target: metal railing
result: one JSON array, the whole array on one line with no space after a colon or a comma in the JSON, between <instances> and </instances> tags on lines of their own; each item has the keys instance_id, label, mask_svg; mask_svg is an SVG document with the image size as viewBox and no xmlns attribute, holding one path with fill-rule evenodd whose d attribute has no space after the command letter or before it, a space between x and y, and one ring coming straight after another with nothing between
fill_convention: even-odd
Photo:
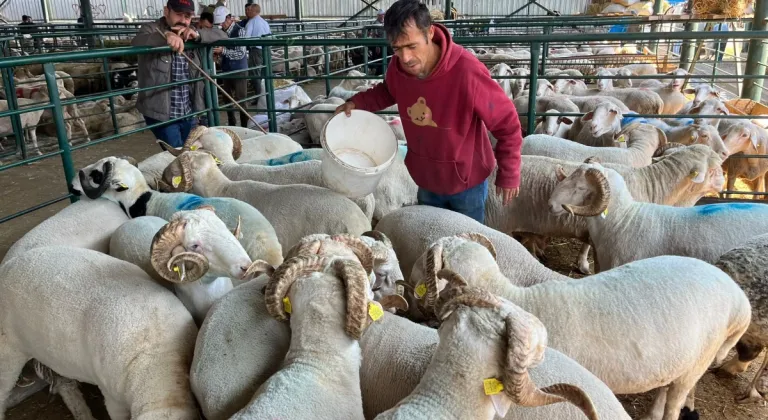
<instances>
[{"instance_id":1,"label":"metal railing","mask_svg":"<svg viewBox=\"0 0 768 420\"><path fill-rule=\"evenodd\" d=\"M10 57L0 60L9 109L0 113L0 118L10 117L19 148L14 152L22 154L22 160L0 166L0 175L6 170L56 156L61 157L67 186L71 181L75 173L72 156L73 151L140 132L165 123L123 131L115 124L115 133L89 142L70 146L66 133L64 107L104 99L114 102L116 96L175 86L181 82L146 88L113 90L110 85L108 60L111 58L170 52L169 47L121 47L101 50L60 53L21 57ZM252 69L216 74L211 48L218 46L262 46L265 50L262 78L265 82L265 92L260 95L237 99L242 102L262 97L266 99L266 108L246 108L250 111L265 112L270 131L277 131L277 117L285 113L314 113L307 105L292 109L277 109L274 99L276 90L275 79L290 78L292 85L324 81L326 94L331 90L331 81L356 78L342 75L352 69L367 70L371 65L380 63L384 74L392 55L387 55L386 40L368 38L364 27L337 30L304 32L289 32L268 38L224 40L211 45L187 44L188 49L201 49L201 63L206 72L222 79L228 77L253 78L248 72ZM628 42L683 42L703 39L728 40L744 37L768 40L768 31L733 33L694 32L664 33L565 33L457 37L453 40L464 47L517 45L526 47L531 55L526 64L532 73L527 78L530 86L535 86L554 59L545 55L546 48L558 45L576 45L599 41L620 44ZM105 65L106 91L74 98L60 99L55 63L70 61L88 61L99 60ZM56 134L56 150L37 157L26 157L21 114L36 110L47 110L51 112ZM12 75L15 68L42 64L45 86L50 94L48 103L21 109L15 103L15 88ZM216 91L207 80L206 84L205 109L195 111L194 116L205 116L214 126L219 124L219 111L233 110L229 104L220 106ZM536 96L530 99L527 110L519 110L519 116L528 118L526 132L534 132L536 117L555 115L581 116L577 113L536 113ZM349 65L350 52L376 47L382 48L382 57L370 61L366 52L362 63ZM65 199L76 200L72 195L66 195L1 218L0 223ZM744 80L763 79L763 76L718 74L711 77L713 81L738 78ZM321 57L322 74L308 76L308 64L314 58ZM333 53L345 53L343 64L338 68L333 70L331 57ZM697 115L701 118L766 118L751 116L715 116ZM640 117L681 118L692 115L635 115ZM273 61L272 49L282 50L285 58ZM304 62L298 71L290 72L290 61ZM586 74L584 80L606 78L621 79L629 76L600 77ZM302 47L302 54L291 58L288 53L296 47ZM287 72L274 71L273 65L288 65ZM321 52L303 54L303 50L320 46ZM658 76L631 76L635 79L652 79ZM376 79L381 77L367 75L357 78ZM115 107L113 102L110 108L114 120ZM567 76L553 76L546 79L561 79ZM521 76L508 76L511 80ZM758 157L752 154L743 157ZM200 78L190 82L204 80Z\"/></svg>"}]
</instances>

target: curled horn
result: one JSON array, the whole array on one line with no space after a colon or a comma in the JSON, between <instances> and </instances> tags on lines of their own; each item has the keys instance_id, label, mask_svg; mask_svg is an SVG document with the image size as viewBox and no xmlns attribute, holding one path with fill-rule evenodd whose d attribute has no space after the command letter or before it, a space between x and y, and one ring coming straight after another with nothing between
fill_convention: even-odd
<instances>
[{"instance_id":1,"label":"curled horn","mask_svg":"<svg viewBox=\"0 0 768 420\"><path fill-rule=\"evenodd\" d=\"M300 256L308 256L317 255L321 253L322 245L322 240L318 239L314 239L310 240L305 237L301 239L298 243L288 250L285 256L285 260Z\"/></svg>"},{"instance_id":2,"label":"curled horn","mask_svg":"<svg viewBox=\"0 0 768 420\"><path fill-rule=\"evenodd\" d=\"M234 131L230 129L226 128L217 127L217 129L229 135L232 140L233 146L232 154L235 161L241 156L242 150L242 141L239 135Z\"/></svg>"},{"instance_id":3,"label":"curled horn","mask_svg":"<svg viewBox=\"0 0 768 420\"><path fill-rule=\"evenodd\" d=\"M179 149L175 148L162 140L156 140L156 142L165 148L169 153L175 157L177 157L181 155L185 150L183 149Z\"/></svg>"},{"instance_id":4,"label":"curled horn","mask_svg":"<svg viewBox=\"0 0 768 420\"><path fill-rule=\"evenodd\" d=\"M634 122L629 124L620 130L620 132L616 134L615 138L619 138L622 134L626 134L636 129L641 126L641 122Z\"/></svg>"},{"instance_id":5,"label":"curled horn","mask_svg":"<svg viewBox=\"0 0 768 420\"><path fill-rule=\"evenodd\" d=\"M255 278L263 274L268 274L266 275L272 276L275 270L274 267L267 262L263 260L256 260L250 265L245 274L245 278Z\"/></svg>"},{"instance_id":6,"label":"curled horn","mask_svg":"<svg viewBox=\"0 0 768 420\"><path fill-rule=\"evenodd\" d=\"M372 273L374 262L373 252L369 246L359 238L349 234L339 234L331 236L331 240L333 240L344 244L352 250L359 260L368 275Z\"/></svg>"},{"instance_id":7,"label":"curled horn","mask_svg":"<svg viewBox=\"0 0 768 420\"><path fill-rule=\"evenodd\" d=\"M558 179L558 181L563 180L566 178L567 178L567 174L565 173L564 168L560 165L558 164L556 167L556 175Z\"/></svg>"},{"instance_id":8,"label":"curled horn","mask_svg":"<svg viewBox=\"0 0 768 420\"><path fill-rule=\"evenodd\" d=\"M204 134L208 129L208 127L201 125L199 125L190 131L183 147L183 150L190 150L191 144Z\"/></svg>"},{"instance_id":9,"label":"curled horn","mask_svg":"<svg viewBox=\"0 0 768 420\"><path fill-rule=\"evenodd\" d=\"M461 233L458 237L467 239L474 242L478 243L484 246L491 254L496 261L497 257L497 253L494 245L489 238L484 235L477 233L472 232L470 233Z\"/></svg>"},{"instance_id":10,"label":"curled horn","mask_svg":"<svg viewBox=\"0 0 768 420\"><path fill-rule=\"evenodd\" d=\"M433 312L438 299L437 280L437 272L442 269L442 258L443 246L439 242L428 249L426 257L426 273L425 277L426 293L424 297L424 302L423 306L429 311Z\"/></svg>"},{"instance_id":11,"label":"curled horn","mask_svg":"<svg viewBox=\"0 0 768 420\"><path fill-rule=\"evenodd\" d=\"M90 187L90 180L86 176L83 170L79 171L79 178L84 194L90 199L97 199L104 193L109 185L109 182L111 178L113 166L111 161L107 160L103 166L103 181L95 188Z\"/></svg>"},{"instance_id":12,"label":"curled horn","mask_svg":"<svg viewBox=\"0 0 768 420\"><path fill-rule=\"evenodd\" d=\"M335 259L333 262L333 267L336 273L336 277L341 279L344 283L346 288L346 307L347 313L345 327L345 332L351 337L357 340L361 338L363 331L368 323L368 292L370 289L369 278L363 266L356 261L345 259Z\"/></svg>"},{"instance_id":13,"label":"curled horn","mask_svg":"<svg viewBox=\"0 0 768 420\"><path fill-rule=\"evenodd\" d=\"M675 142L670 142L666 143L657 149L654 154L653 157L658 157L663 155L666 151L670 149L682 147L686 147L686 145L681 143Z\"/></svg>"},{"instance_id":14,"label":"curled horn","mask_svg":"<svg viewBox=\"0 0 768 420\"><path fill-rule=\"evenodd\" d=\"M499 300L492 294L486 290L475 287L460 289L454 289L454 293L451 294L449 298L445 299L437 312L441 321L445 319L460 306L464 306L484 308L495 308L500 306Z\"/></svg>"},{"instance_id":15,"label":"curled horn","mask_svg":"<svg viewBox=\"0 0 768 420\"><path fill-rule=\"evenodd\" d=\"M173 219L156 233L151 244L151 263L156 272L165 280L175 283L184 283L193 282L203 277L209 268L207 259L202 254L185 251L182 244L183 233L187 222L182 219ZM186 267L192 265L191 270Z\"/></svg>"},{"instance_id":16,"label":"curled horn","mask_svg":"<svg viewBox=\"0 0 768 420\"><path fill-rule=\"evenodd\" d=\"M407 300L403 297L397 294L393 294L382 297L379 302L382 306L384 310L388 310L393 308L404 312L408 312L409 306Z\"/></svg>"},{"instance_id":17,"label":"curled horn","mask_svg":"<svg viewBox=\"0 0 768 420\"><path fill-rule=\"evenodd\" d=\"M546 329L539 319L515 306L516 310L505 318L507 337L507 357L502 381L504 385L504 391L515 404L526 407L538 407L568 401L580 408L590 420L598 420L595 408L590 399L583 390L573 385L567 384L556 384L539 390L529 376L528 369L537 365L543 360L546 343Z\"/></svg>"},{"instance_id":18,"label":"curled horn","mask_svg":"<svg viewBox=\"0 0 768 420\"><path fill-rule=\"evenodd\" d=\"M238 215L238 221L236 226L233 232L233 234L235 237L235 238L239 240L241 236L241 217L242 216Z\"/></svg>"},{"instance_id":19,"label":"curled horn","mask_svg":"<svg viewBox=\"0 0 768 420\"><path fill-rule=\"evenodd\" d=\"M597 196L592 203L584 206L571 205L567 204L562 205L565 210L574 215L589 217L598 215L606 209L610 201L610 186L608 181L604 174L595 168L588 168L585 173L586 180L597 188Z\"/></svg>"},{"instance_id":20,"label":"curled horn","mask_svg":"<svg viewBox=\"0 0 768 420\"><path fill-rule=\"evenodd\" d=\"M191 189L193 180L191 168L191 156L188 154L182 154L169 164L164 171L162 179L169 192L185 192ZM176 187L173 186L173 178L177 176L181 176L181 183Z\"/></svg>"},{"instance_id":21,"label":"curled horn","mask_svg":"<svg viewBox=\"0 0 768 420\"><path fill-rule=\"evenodd\" d=\"M370 237L382 243L389 248L392 248L393 246L391 242L387 236L383 233L377 230L373 230L362 233L364 234L361 235L364 236Z\"/></svg>"},{"instance_id":22,"label":"curled horn","mask_svg":"<svg viewBox=\"0 0 768 420\"><path fill-rule=\"evenodd\" d=\"M276 269L271 276L265 290L265 303L269 314L278 320L284 321L288 319L285 312L282 300L287 294L292 284L300 277L309 273L319 271L329 263L330 259L326 257L312 256L297 256L287 260Z\"/></svg>"}]
</instances>

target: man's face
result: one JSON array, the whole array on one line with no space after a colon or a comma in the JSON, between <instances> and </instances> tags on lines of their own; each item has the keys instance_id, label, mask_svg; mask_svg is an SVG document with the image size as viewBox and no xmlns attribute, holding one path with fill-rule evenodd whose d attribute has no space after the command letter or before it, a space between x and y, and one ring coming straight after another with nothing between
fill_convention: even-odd
<instances>
[{"instance_id":1,"label":"man's face","mask_svg":"<svg viewBox=\"0 0 768 420\"><path fill-rule=\"evenodd\" d=\"M234 18L231 16L233 15L228 15L222 23L222 29L224 30L228 30L234 21Z\"/></svg>"},{"instance_id":2,"label":"man's face","mask_svg":"<svg viewBox=\"0 0 768 420\"><path fill-rule=\"evenodd\" d=\"M255 15L255 10L253 6L249 6L251 7L246 7L245 13L246 11L246 17L249 18L249 19L254 17Z\"/></svg>"},{"instance_id":3,"label":"man's face","mask_svg":"<svg viewBox=\"0 0 768 420\"><path fill-rule=\"evenodd\" d=\"M207 20L200 19L199 24L200 28L205 29L211 29L213 26L211 22Z\"/></svg>"},{"instance_id":4,"label":"man's face","mask_svg":"<svg viewBox=\"0 0 768 420\"><path fill-rule=\"evenodd\" d=\"M169 26L171 27L180 26L189 27L191 23L192 16L192 12L177 12L171 9L166 6L164 9L164 15Z\"/></svg>"},{"instance_id":5,"label":"man's face","mask_svg":"<svg viewBox=\"0 0 768 420\"><path fill-rule=\"evenodd\" d=\"M386 16L382 14L378 14L376 20L377 18L377 22L382 23L383 23L384 19L384 16Z\"/></svg>"},{"instance_id":6,"label":"man's face","mask_svg":"<svg viewBox=\"0 0 768 420\"><path fill-rule=\"evenodd\" d=\"M434 35L434 29L431 25L426 35L411 22L406 25L404 33L396 40L392 44L393 52L397 55L401 62L403 69L410 74L417 76L424 75L426 63L430 53L431 41Z\"/></svg>"}]
</instances>

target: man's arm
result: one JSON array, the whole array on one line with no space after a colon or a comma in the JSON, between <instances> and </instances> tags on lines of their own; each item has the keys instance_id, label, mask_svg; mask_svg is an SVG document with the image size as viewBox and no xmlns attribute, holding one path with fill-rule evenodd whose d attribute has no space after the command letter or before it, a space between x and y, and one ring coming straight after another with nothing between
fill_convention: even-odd
<instances>
[{"instance_id":1,"label":"man's arm","mask_svg":"<svg viewBox=\"0 0 768 420\"><path fill-rule=\"evenodd\" d=\"M218 28L211 29L196 29L200 37L197 42L204 44L209 44L222 39L228 39L227 33Z\"/></svg>"},{"instance_id":2,"label":"man's arm","mask_svg":"<svg viewBox=\"0 0 768 420\"><path fill-rule=\"evenodd\" d=\"M353 103L356 109L372 112L379 111L395 104L396 102L389 89L387 84L386 75L385 80L372 88L366 91L358 93L351 97L348 101Z\"/></svg>"},{"instance_id":3,"label":"man's arm","mask_svg":"<svg viewBox=\"0 0 768 420\"><path fill-rule=\"evenodd\" d=\"M154 28L158 28L157 24L155 22L147 24L141 26L138 32L131 42L131 46L144 46L155 47L167 45L167 40Z\"/></svg>"},{"instance_id":4,"label":"man's arm","mask_svg":"<svg viewBox=\"0 0 768 420\"><path fill-rule=\"evenodd\" d=\"M491 78L488 70L483 66L480 72L473 72L475 84L474 90L474 111L497 140L495 153L498 166L498 171L496 177L496 187L511 189L520 188L521 149L523 140L520 121L516 110L512 102L507 96L499 84Z\"/></svg>"}]
</instances>

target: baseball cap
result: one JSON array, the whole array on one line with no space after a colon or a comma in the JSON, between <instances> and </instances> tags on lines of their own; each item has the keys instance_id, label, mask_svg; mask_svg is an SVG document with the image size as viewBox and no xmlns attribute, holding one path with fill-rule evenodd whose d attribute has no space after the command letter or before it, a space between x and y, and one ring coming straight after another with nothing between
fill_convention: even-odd
<instances>
[{"instance_id":1,"label":"baseball cap","mask_svg":"<svg viewBox=\"0 0 768 420\"><path fill-rule=\"evenodd\" d=\"M171 9L176 12L189 12L194 13L195 9L194 5L193 0L168 0L167 7Z\"/></svg>"},{"instance_id":2,"label":"baseball cap","mask_svg":"<svg viewBox=\"0 0 768 420\"><path fill-rule=\"evenodd\" d=\"M383 15L387 12L383 9L379 9L377 13L377 15Z\"/></svg>"},{"instance_id":3,"label":"baseball cap","mask_svg":"<svg viewBox=\"0 0 768 420\"><path fill-rule=\"evenodd\" d=\"M219 6L214 10L213 15L213 24L216 25L223 23L226 19L226 18L230 13L226 6Z\"/></svg>"}]
</instances>

